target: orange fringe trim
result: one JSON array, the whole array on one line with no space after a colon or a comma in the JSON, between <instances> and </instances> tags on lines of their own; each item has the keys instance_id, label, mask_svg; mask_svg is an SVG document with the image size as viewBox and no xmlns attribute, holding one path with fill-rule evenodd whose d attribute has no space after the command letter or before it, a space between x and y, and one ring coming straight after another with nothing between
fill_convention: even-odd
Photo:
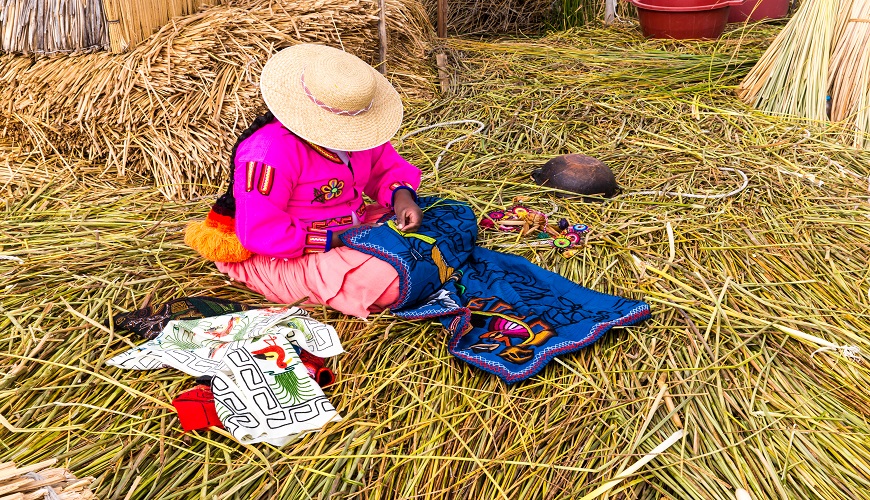
<instances>
[{"instance_id":1,"label":"orange fringe trim","mask_svg":"<svg viewBox=\"0 0 870 500\"><path fill-rule=\"evenodd\" d=\"M185 230L184 242L205 259L216 262L240 262L249 259L253 254L242 246L231 226L215 220L210 214L206 220L189 223Z\"/></svg>"}]
</instances>

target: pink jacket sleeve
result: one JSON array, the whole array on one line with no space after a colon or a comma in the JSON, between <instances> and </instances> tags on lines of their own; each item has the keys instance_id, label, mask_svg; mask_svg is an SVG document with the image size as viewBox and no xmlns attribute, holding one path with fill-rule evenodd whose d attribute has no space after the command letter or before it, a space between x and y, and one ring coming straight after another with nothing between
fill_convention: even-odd
<instances>
[{"instance_id":1,"label":"pink jacket sleeve","mask_svg":"<svg viewBox=\"0 0 870 500\"><path fill-rule=\"evenodd\" d=\"M415 194L420 185L421 173L419 169L400 156L389 142L388 142L372 150L372 167L371 176L364 190L365 194L384 207L391 207L394 190L400 188L410 188Z\"/></svg>"},{"instance_id":2,"label":"pink jacket sleeve","mask_svg":"<svg viewBox=\"0 0 870 500\"><path fill-rule=\"evenodd\" d=\"M234 179L234 195L236 202L236 212L235 223L237 235L243 247L254 253L279 258L295 258L307 253L328 251L329 231L310 230L296 218L284 211L298 175L297 167L287 160L277 160L275 167L265 162L247 162L241 165L237 164Z\"/></svg>"}]
</instances>

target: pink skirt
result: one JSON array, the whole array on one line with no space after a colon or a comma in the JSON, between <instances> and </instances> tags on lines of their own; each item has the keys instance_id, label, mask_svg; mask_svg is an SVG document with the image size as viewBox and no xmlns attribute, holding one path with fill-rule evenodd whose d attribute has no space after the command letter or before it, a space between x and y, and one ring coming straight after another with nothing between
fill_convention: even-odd
<instances>
[{"instance_id":1,"label":"pink skirt","mask_svg":"<svg viewBox=\"0 0 870 500\"><path fill-rule=\"evenodd\" d=\"M326 305L347 315L365 318L371 313L381 312L395 302L399 295L399 281L397 272L391 265L379 259L346 247L338 247L324 253L309 254L295 259L279 259L258 255L237 263L216 263L218 270L272 301L278 303L293 303L305 298L305 303ZM374 222L390 210L376 205L368 205L363 222Z\"/></svg>"}]
</instances>

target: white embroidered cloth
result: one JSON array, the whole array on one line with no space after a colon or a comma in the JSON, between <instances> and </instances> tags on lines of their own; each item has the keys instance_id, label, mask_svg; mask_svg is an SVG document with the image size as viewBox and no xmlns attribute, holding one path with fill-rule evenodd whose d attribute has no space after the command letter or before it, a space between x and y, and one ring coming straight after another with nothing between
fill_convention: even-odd
<instances>
[{"instance_id":1,"label":"white embroidered cloth","mask_svg":"<svg viewBox=\"0 0 870 500\"><path fill-rule=\"evenodd\" d=\"M121 368L145 370L172 367L193 376L214 376L212 386L217 414L225 428L239 441L246 444L265 442L281 447L302 433L312 431L341 418L299 359L296 348L305 350L319 357L327 358L344 352L334 328L313 319L302 309L295 306L252 310L195 320L171 321L156 338L107 360L107 364Z\"/></svg>"}]
</instances>

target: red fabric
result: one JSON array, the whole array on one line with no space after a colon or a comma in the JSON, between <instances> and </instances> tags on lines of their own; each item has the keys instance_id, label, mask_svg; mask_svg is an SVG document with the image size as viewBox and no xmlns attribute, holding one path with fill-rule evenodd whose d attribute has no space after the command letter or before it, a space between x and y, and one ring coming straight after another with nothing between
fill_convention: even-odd
<instances>
[{"instance_id":1,"label":"red fabric","mask_svg":"<svg viewBox=\"0 0 870 500\"><path fill-rule=\"evenodd\" d=\"M228 215L222 215L218 213L213 210L209 210L208 214L205 219L213 225L222 229L227 232L235 230L235 220Z\"/></svg>"},{"instance_id":2,"label":"red fabric","mask_svg":"<svg viewBox=\"0 0 870 500\"><path fill-rule=\"evenodd\" d=\"M209 386L204 385L199 385L194 388L179 395L171 402L176 409L181 424L185 432L205 429L212 426L223 428L215 409L213 394Z\"/></svg>"},{"instance_id":3,"label":"red fabric","mask_svg":"<svg viewBox=\"0 0 870 500\"><path fill-rule=\"evenodd\" d=\"M322 388L326 387L335 382L335 376L331 369L324 367L324 359L314 355L306 351L302 350L300 353L300 359L307 370L312 379Z\"/></svg>"},{"instance_id":4,"label":"red fabric","mask_svg":"<svg viewBox=\"0 0 870 500\"><path fill-rule=\"evenodd\" d=\"M212 209L206 217L206 224L212 227L214 227L224 232L234 232L234 218L226 215L219 214Z\"/></svg>"}]
</instances>

